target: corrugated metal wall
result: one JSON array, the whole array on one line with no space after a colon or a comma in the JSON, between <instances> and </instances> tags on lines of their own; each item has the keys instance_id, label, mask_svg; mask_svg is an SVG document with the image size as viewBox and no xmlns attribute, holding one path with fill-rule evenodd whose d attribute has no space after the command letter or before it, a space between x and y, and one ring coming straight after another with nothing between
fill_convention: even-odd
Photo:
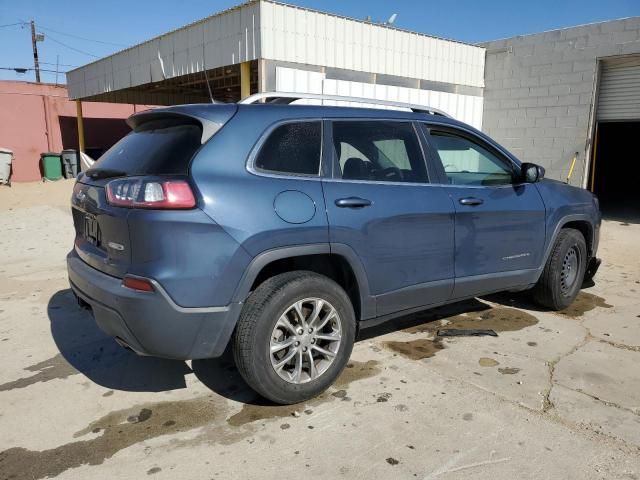
<instances>
[{"instance_id":1,"label":"corrugated metal wall","mask_svg":"<svg viewBox=\"0 0 640 480\"><path fill-rule=\"evenodd\" d=\"M598 96L597 121L640 120L640 56L603 60L600 84Z\"/></svg>"},{"instance_id":2,"label":"corrugated metal wall","mask_svg":"<svg viewBox=\"0 0 640 480\"><path fill-rule=\"evenodd\" d=\"M75 99L138 86L205 70L257 59L260 54L260 3L256 2L237 7L200 21L74 70L67 73L69 97Z\"/></svg>"},{"instance_id":3,"label":"corrugated metal wall","mask_svg":"<svg viewBox=\"0 0 640 480\"><path fill-rule=\"evenodd\" d=\"M262 59L280 62L289 62L410 79L459 85L481 89L484 84L484 48L436 38L420 34L269 1L263 0L244 4L66 73L70 99L84 98L144 85L164 80L251 60ZM169 98L161 103L171 103Z\"/></svg>"},{"instance_id":4,"label":"corrugated metal wall","mask_svg":"<svg viewBox=\"0 0 640 480\"><path fill-rule=\"evenodd\" d=\"M482 125L483 103L483 97L428 90L332 79L326 79L324 73L281 67L276 67L276 90L281 91L303 93L319 93L366 98L395 101L433 107L444 111L455 118L480 129ZM350 103L356 107L365 107L370 105L361 103ZM333 105L337 102L325 101L325 105ZM307 100L303 103L320 103L317 101Z\"/></svg>"},{"instance_id":5,"label":"corrugated metal wall","mask_svg":"<svg viewBox=\"0 0 640 480\"><path fill-rule=\"evenodd\" d=\"M484 86L484 48L441 39L319 12L271 2L262 2L261 18L262 46L262 57L268 59L301 63L443 82L480 87Z\"/></svg>"}]
</instances>

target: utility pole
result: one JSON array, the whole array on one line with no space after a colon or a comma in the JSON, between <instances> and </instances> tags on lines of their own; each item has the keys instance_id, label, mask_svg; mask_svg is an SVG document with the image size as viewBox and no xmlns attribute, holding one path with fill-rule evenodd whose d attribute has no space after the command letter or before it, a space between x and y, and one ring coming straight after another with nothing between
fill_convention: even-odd
<instances>
[{"instance_id":1,"label":"utility pole","mask_svg":"<svg viewBox=\"0 0 640 480\"><path fill-rule=\"evenodd\" d=\"M35 24L32 19L30 23L31 27L31 34L33 53L34 61L34 65L36 80L37 83L40 83L40 70L38 57L37 42L38 40L36 34Z\"/></svg>"}]
</instances>

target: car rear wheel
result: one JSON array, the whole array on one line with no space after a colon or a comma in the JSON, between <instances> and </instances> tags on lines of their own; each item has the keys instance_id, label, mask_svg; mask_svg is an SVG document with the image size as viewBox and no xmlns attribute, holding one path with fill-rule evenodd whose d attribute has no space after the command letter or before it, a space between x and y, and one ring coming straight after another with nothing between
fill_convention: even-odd
<instances>
[{"instance_id":1,"label":"car rear wheel","mask_svg":"<svg viewBox=\"0 0 640 480\"><path fill-rule=\"evenodd\" d=\"M264 397L276 403L287 404L297 403L315 397L331 385L344 369L351 353L355 337L355 315L348 296L338 284L329 278L307 271L297 271L280 274L265 281L247 299L234 334L233 346L235 362L241 374L250 387Z\"/></svg>"},{"instance_id":2,"label":"car rear wheel","mask_svg":"<svg viewBox=\"0 0 640 480\"><path fill-rule=\"evenodd\" d=\"M581 287L585 273L587 256L586 242L581 232L574 229L562 229L559 234L539 280L533 291L534 299L540 304L553 310L561 310L568 307L575 299Z\"/></svg>"}]
</instances>

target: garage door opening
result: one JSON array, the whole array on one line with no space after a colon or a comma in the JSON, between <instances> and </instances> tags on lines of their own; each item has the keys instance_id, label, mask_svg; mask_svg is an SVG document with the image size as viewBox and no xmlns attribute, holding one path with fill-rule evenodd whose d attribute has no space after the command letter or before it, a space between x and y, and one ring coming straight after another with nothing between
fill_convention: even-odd
<instances>
[{"instance_id":1,"label":"garage door opening","mask_svg":"<svg viewBox=\"0 0 640 480\"><path fill-rule=\"evenodd\" d=\"M599 198L602 212L607 217L640 222L640 159L638 146L640 137L640 121L636 122L605 122L597 124L597 141L592 174L592 187L594 192Z\"/></svg>"},{"instance_id":2,"label":"garage door opening","mask_svg":"<svg viewBox=\"0 0 640 480\"><path fill-rule=\"evenodd\" d=\"M599 197L603 214L608 217L640 223L640 162L638 152L638 142L640 138L640 56L626 56L601 59L599 88L596 115L597 120L591 170L590 187Z\"/></svg>"}]
</instances>

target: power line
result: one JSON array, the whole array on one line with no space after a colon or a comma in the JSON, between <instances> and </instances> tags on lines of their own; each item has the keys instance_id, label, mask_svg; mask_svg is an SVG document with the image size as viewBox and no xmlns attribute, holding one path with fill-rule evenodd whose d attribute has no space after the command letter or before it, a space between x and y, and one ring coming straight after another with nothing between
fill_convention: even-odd
<instances>
[{"instance_id":1,"label":"power line","mask_svg":"<svg viewBox=\"0 0 640 480\"><path fill-rule=\"evenodd\" d=\"M54 33L91 42L107 45L121 47L126 47L127 45L103 41L80 36L59 31L46 26L38 25L38 30L43 30ZM96 58L101 58L99 56L77 48L60 41L53 37L48 33L47 38L60 45L75 52ZM0 25L0 28L15 26L25 26L30 24L22 19L18 22L10 24ZM75 67L74 65L62 65L64 66Z\"/></svg>"},{"instance_id":2,"label":"power line","mask_svg":"<svg viewBox=\"0 0 640 480\"><path fill-rule=\"evenodd\" d=\"M101 44L113 46L126 48L128 45L94 39L56 30L49 27L38 24L38 30L49 31L61 35L82 40ZM0 25L0 28L5 27L15 26L19 25L24 26L30 23L23 20L12 24Z\"/></svg>"},{"instance_id":3,"label":"power line","mask_svg":"<svg viewBox=\"0 0 640 480\"><path fill-rule=\"evenodd\" d=\"M66 67L76 68L79 66L77 65L66 64L60 63L56 63L40 61L39 63L41 64L50 65L54 65Z\"/></svg>"},{"instance_id":4,"label":"power line","mask_svg":"<svg viewBox=\"0 0 640 480\"><path fill-rule=\"evenodd\" d=\"M20 25L22 26L25 25L25 22L19 22L15 23L2 25L0 25L0 28L10 27Z\"/></svg>"},{"instance_id":5,"label":"power line","mask_svg":"<svg viewBox=\"0 0 640 480\"><path fill-rule=\"evenodd\" d=\"M25 73L28 71L35 71L35 68L11 67L0 67L0 70L13 71L17 73ZM56 72L55 70L44 69L40 69L41 72L53 73L57 73L61 74L68 73L64 71L60 71Z\"/></svg>"},{"instance_id":6,"label":"power line","mask_svg":"<svg viewBox=\"0 0 640 480\"><path fill-rule=\"evenodd\" d=\"M45 26L39 25L38 28L46 31L50 31L54 33L66 36L83 40L102 44L120 47L127 47L127 45L116 43L108 42L100 40L92 39L76 35L55 30Z\"/></svg>"},{"instance_id":7,"label":"power line","mask_svg":"<svg viewBox=\"0 0 640 480\"><path fill-rule=\"evenodd\" d=\"M59 44L64 47L82 54L96 58L100 58L99 56L76 48L68 45L55 39L49 34L48 33L47 38L52 41Z\"/></svg>"}]
</instances>

